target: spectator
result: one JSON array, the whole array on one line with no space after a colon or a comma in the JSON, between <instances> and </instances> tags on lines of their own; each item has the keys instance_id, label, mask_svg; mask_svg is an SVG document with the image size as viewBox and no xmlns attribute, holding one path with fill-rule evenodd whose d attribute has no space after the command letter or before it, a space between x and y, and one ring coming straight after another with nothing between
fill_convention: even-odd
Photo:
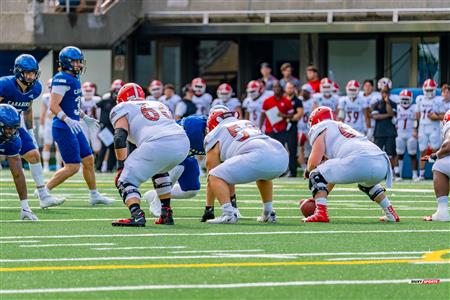
<instances>
[{"instance_id":1,"label":"spectator","mask_svg":"<svg viewBox=\"0 0 450 300\"><path fill-rule=\"evenodd\" d=\"M379 93L374 91L374 85L373 80L367 79L363 81L363 90L359 92L359 96L363 98L366 102L366 103L369 108L367 112L366 118L370 119L370 127L367 128L367 136L369 140L373 141L373 135L375 124L375 120L371 117L370 110L372 106L376 101L376 100L379 96Z\"/></svg>"},{"instance_id":2,"label":"spectator","mask_svg":"<svg viewBox=\"0 0 450 300\"><path fill-rule=\"evenodd\" d=\"M450 86L447 84L443 84L441 88L441 90L442 104L440 109L437 110L435 110L440 112L439 115L439 119L442 120L443 120L445 114L449 109L450 111Z\"/></svg>"},{"instance_id":3,"label":"spectator","mask_svg":"<svg viewBox=\"0 0 450 300\"><path fill-rule=\"evenodd\" d=\"M287 133L287 140L289 155L289 170L290 172L289 177L297 177L297 160L298 138L298 129L297 125L298 121L302 118L303 114L303 108L302 101L299 100L296 95L296 90L294 85L291 81L286 84L285 92L286 96L291 102L294 112L290 122L291 125Z\"/></svg>"},{"instance_id":4,"label":"spectator","mask_svg":"<svg viewBox=\"0 0 450 300\"><path fill-rule=\"evenodd\" d=\"M262 110L259 127L262 128L263 122L265 125L265 133L269 136L277 140L284 145L288 142L287 138L288 124L288 120L292 118L294 111L290 100L283 96L283 90L282 90L279 82L273 82L273 89L274 95L264 100ZM272 115L274 111L278 111L278 115L282 119L276 121ZM273 124L269 119L268 115L270 110L271 117Z\"/></svg>"},{"instance_id":5,"label":"spectator","mask_svg":"<svg viewBox=\"0 0 450 300\"><path fill-rule=\"evenodd\" d=\"M393 120L396 115L397 110L397 106L395 102L391 100L390 93L388 88L384 88L381 92L381 99L378 99L372 106L372 111L371 115L375 121L374 136L374 143L381 149L385 151L388 155L391 161L391 165L395 167L396 159L396 141L397 131Z\"/></svg>"},{"instance_id":6,"label":"spectator","mask_svg":"<svg viewBox=\"0 0 450 300\"><path fill-rule=\"evenodd\" d=\"M175 94L175 89L174 85L170 84L166 84L165 86L164 84L164 90L163 94L159 99L159 101L167 106L170 110L173 115L175 112L175 108L180 101L181 101L181 97L179 95Z\"/></svg>"},{"instance_id":7,"label":"spectator","mask_svg":"<svg viewBox=\"0 0 450 300\"><path fill-rule=\"evenodd\" d=\"M271 74L271 72L272 70L269 64L270 63L264 62L260 65L260 70L262 77L259 79L264 83L265 87L265 90L272 90L273 82L278 80Z\"/></svg>"},{"instance_id":8,"label":"spectator","mask_svg":"<svg viewBox=\"0 0 450 300\"><path fill-rule=\"evenodd\" d=\"M111 124L109 116L112 109L116 104L117 95L119 90L125 84L122 80L118 79L112 83L110 92L103 95L102 100L97 103L97 107L101 109L99 121L100 123L100 132L104 130L108 130L113 136L114 130L113 125ZM101 140L101 148L98 154L96 164L96 170L99 171L106 172L104 171L112 172L115 166L116 162L116 158L114 150L114 143L107 145Z\"/></svg>"},{"instance_id":9,"label":"spectator","mask_svg":"<svg viewBox=\"0 0 450 300\"><path fill-rule=\"evenodd\" d=\"M317 68L315 66L311 65L307 67L307 71L306 73L308 82L313 89L314 93L320 93L320 80Z\"/></svg>"},{"instance_id":10,"label":"spectator","mask_svg":"<svg viewBox=\"0 0 450 300\"><path fill-rule=\"evenodd\" d=\"M300 85L300 80L292 75L293 70L291 64L287 62L285 63L283 63L280 69L283 75L283 77L280 81L281 88L284 89L287 82L290 81L294 84L297 89L299 89Z\"/></svg>"},{"instance_id":11,"label":"spectator","mask_svg":"<svg viewBox=\"0 0 450 300\"><path fill-rule=\"evenodd\" d=\"M197 110L197 107L192 101L194 94L191 84L186 84L183 88L182 90L183 94L183 100L182 100L176 105L175 112L175 119L178 120L182 119L184 117L195 114Z\"/></svg>"}]
</instances>

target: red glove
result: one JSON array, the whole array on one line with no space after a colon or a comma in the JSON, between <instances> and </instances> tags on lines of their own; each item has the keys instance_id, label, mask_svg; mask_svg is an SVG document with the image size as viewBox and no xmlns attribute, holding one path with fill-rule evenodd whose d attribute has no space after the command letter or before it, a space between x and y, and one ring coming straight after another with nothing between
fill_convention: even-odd
<instances>
[{"instance_id":1,"label":"red glove","mask_svg":"<svg viewBox=\"0 0 450 300\"><path fill-rule=\"evenodd\" d=\"M115 176L115 185L117 189L119 187L118 184L119 179L121 174L123 170L123 168L118 168Z\"/></svg>"}]
</instances>

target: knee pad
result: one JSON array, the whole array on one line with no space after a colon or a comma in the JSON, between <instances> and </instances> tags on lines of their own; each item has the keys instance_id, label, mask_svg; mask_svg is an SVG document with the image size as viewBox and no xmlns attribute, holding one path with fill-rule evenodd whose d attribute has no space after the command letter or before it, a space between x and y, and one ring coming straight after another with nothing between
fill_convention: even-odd
<instances>
[{"instance_id":1,"label":"knee pad","mask_svg":"<svg viewBox=\"0 0 450 300\"><path fill-rule=\"evenodd\" d=\"M327 183L328 183L325 179L320 173L317 169L314 169L309 175L309 188L311 191L314 198L318 191L325 191L328 195Z\"/></svg>"},{"instance_id":2,"label":"knee pad","mask_svg":"<svg viewBox=\"0 0 450 300\"><path fill-rule=\"evenodd\" d=\"M171 192L172 186L172 182L170 176L168 172L164 173L158 174L152 177L152 180L154 188L158 195L158 196L161 195L166 194Z\"/></svg>"},{"instance_id":3,"label":"knee pad","mask_svg":"<svg viewBox=\"0 0 450 300\"><path fill-rule=\"evenodd\" d=\"M141 195L137 187L130 183L123 182L119 182L119 186L118 187L119 193L122 198L123 202L126 203L126 202L129 198L134 197L141 198Z\"/></svg>"},{"instance_id":4,"label":"knee pad","mask_svg":"<svg viewBox=\"0 0 450 300\"><path fill-rule=\"evenodd\" d=\"M369 187L362 186L361 184L358 184L358 188L367 195L368 195L371 200L374 201L377 196L386 191L386 189L379 184Z\"/></svg>"}]
</instances>

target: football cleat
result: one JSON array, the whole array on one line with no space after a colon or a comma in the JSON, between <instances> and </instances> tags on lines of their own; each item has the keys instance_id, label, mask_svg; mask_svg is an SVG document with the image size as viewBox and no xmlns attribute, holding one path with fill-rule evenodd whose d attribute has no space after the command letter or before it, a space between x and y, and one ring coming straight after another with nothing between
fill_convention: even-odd
<instances>
[{"instance_id":1,"label":"football cleat","mask_svg":"<svg viewBox=\"0 0 450 300\"><path fill-rule=\"evenodd\" d=\"M316 210L314 214L308 217L302 219L303 222L329 222L329 220L327 212L327 206L325 205L320 204L316 204Z\"/></svg>"},{"instance_id":2,"label":"football cleat","mask_svg":"<svg viewBox=\"0 0 450 300\"><path fill-rule=\"evenodd\" d=\"M131 218L124 219L120 219L112 222L112 226L136 227L145 227L146 220L145 218L145 214L141 209L137 209L131 216Z\"/></svg>"},{"instance_id":3,"label":"football cleat","mask_svg":"<svg viewBox=\"0 0 450 300\"><path fill-rule=\"evenodd\" d=\"M415 178L414 181L415 182L423 181L426 179L422 176L419 176Z\"/></svg>"},{"instance_id":4,"label":"football cleat","mask_svg":"<svg viewBox=\"0 0 450 300\"><path fill-rule=\"evenodd\" d=\"M262 215L257 218L257 221L261 223L275 223L276 221L276 215L275 211L271 211L269 215Z\"/></svg>"},{"instance_id":5,"label":"football cleat","mask_svg":"<svg viewBox=\"0 0 450 300\"><path fill-rule=\"evenodd\" d=\"M238 219L237 215L234 213L230 214L223 214L219 217L213 219L207 220L207 223L212 224L232 224L237 223Z\"/></svg>"},{"instance_id":6,"label":"football cleat","mask_svg":"<svg viewBox=\"0 0 450 300\"><path fill-rule=\"evenodd\" d=\"M430 216L427 216L422 219L425 221L435 221L448 222L450 221L450 217L448 213L446 214L438 211L436 212Z\"/></svg>"},{"instance_id":7,"label":"football cleat","mask_svg":"<svg viewBox=\"0 0 450 300\"><path fill-rule=\"evenodd\" d=\"M149 204L149 210L152 215L159 218L161 214L161 202L158 196L157 195L156 191L152 190L149 191L148 191L144 194L144 198Z\"/></svg>"},{"instance_id":8,"label":"football cleat","mask_svg":"<svg viewBox=\"0 0 450 300\"><path fill-rule=\"evenodd\" d=\"M20 216L20 220L24 220L27 219L31 221L37 221L39 220L37 216L31 211L26 211L28 210L21 209Z\"/></svg>"},{"instance_id":9,"label":"football cleat","mask_svg":"<svg viewBox=\"0 0 450 300\"><path fill-rule=\"evenodd\" d=\"M45 196L39 197L40 205L41 208L44 209L49 207L58 206L64 203L65 202L65 198L56 198L48 194Z\"/></svg>"},{"instance_id":10,"label":"football cleat","mask_svg":"<svg viewBox=\"0 0 450 300\"><path fill-rule=\"evenodd\" d=\"M160 217L154 222L155 224L164 225L174 225L173 214L172 209L169 207L162 207Z\"/></svg>"},{"instance_id":11,"label":"football cleat","mask_svg":"<svg viewBox=\"0 0 450 300\"><path fill-rule=\"evenodd\" d=\"M399 217L392 206L393 205L389 205L387 208L383 209L385 213L385 216L380 217L379 221L380 220L382 222L400 222L400 218Z\"/></svg>"},{"instance_id":12,"label":"football cleat","mask_svg":"<svg viewBox=\"0 0 450 300\"><path fill-rule=\"evenodd\" d=\"M92 194L90 197L89 202L91 205L102 204L107 205L111 205L114 201L114 199L109 198L102 195L98 193L97 193L93 196Z\"/></svg>"},{"instance_id":13,"label":"football cleat","mask_svg":"<svg viewBox=\"0 0 450 300\"><path fill-rule=\"evenodd\" d=\"M214 209L206 209L205 207L204 213L201 219L201 222L207 222L207 220L210 220L215 218L214 211Z\"/></svg>"}]
</instances>

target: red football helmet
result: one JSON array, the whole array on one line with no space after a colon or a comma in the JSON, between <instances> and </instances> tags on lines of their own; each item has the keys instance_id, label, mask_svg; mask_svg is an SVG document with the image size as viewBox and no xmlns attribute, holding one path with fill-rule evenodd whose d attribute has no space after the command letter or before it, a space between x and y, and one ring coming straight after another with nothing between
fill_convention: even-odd
<instances>
[{"instance_id":1,"label":"red football helmet","mask_svg":"<svg viewBox=\"0 0 450 300\"><path fill-rule=\"evenodd\" d=\"M333 92L334 94L338 94L340 90L340 86L336 83L338 82L333 82Z\"/></svg>"},{"instance_id":2,"label":"red football helmet","mask_svg":"<svg viewBox=\"0 0 450 300\"><path fill-rule=\"evenodd\" d=\"M323 95L327 95L328 96L332 94L333 90L333 81L326 77L320 81L320 91Z\"/></svg>"},{"instance_id":3,"label":"red football helmet","mask_svg":"<svg viewBox=\"0 0 450 300\"><path fill-rule=\"evenodd\" d=\"M436 82L432 79L427 79L423 84L423 93L427 98L431 98L435 97L436 93L437 86Z\"/></svg>"},{"instance_id":4,"label":"red football helmet","mask_svg":"<svg viewBox=\"0 0 450 300\"><path fill-rule=\"evenodd\" d=\"M117 101L118 103L130 101L141 100L145 100L145 94L143 90L138 84L134 83L126 83L119 91L117 97Z\"/></svg>"},{"instance_id":5,"label":"red football helmet","mask_svg":"<svg viewBox=\"0 0 450 300\"><path fill-rule=\"evenodd\" d=\"M445 114L443 120L443 125L444 125L448 122L450 122L450 110L448 110Z\"/></svg>"},{"instance_id":6,"label":"red football helmet","mask_svg":"<svg viewBox=\"0 0 450 300\"><path fill-rule=\"evenodd\" d=\"M210 109L209 116L207 122L207 126L208 132L212 131L213 129L219 125L219 123L226 119L231 117L236 118L238 117L237 112L231 112L226 106L222 105L217 105Z\"/></svg>"},{"instance_id":7,"label":"red football helmet","mask_svg":"<svg viewBox=\"0 0 450 300\"><path fill-rule=\"evenodd\" d=\"M217 90L217 96L218 98L226 101L227 100L231 98L233 90L231 86L229 84L225 83L224 83L220 85Z\"/></svg>"},{"instance_id":8,"label":"red football helmet","mask_svg":"<svg viewBox=\"0 0 450 300\"><path fill-rule=\"evenodd\" d=\"M83 97L88 98L86 99L91 99L95 94L95 85L91 82L84 82L82 86L82 93Z\"/></svg>"},{"instance_id":9,"label":"red football helmet","mask_svg":"<svg viewBox=\"0 0 450 300\"><path fill-rule=\"evenodd\" d=\"M157 80L153 80L150 84L148 90L153 97L157 99L162 95L163 91L163 85L161 81Z\"/></svg>"},{"instance_id":10,"label":"red football helmet","mask_svg":"<svg viewBox=\"0 0 450 300\"><path fill-rule=\"evenodd\" d=\"M124 81L120 79L117 79L113 81L111 85L111 90L114 91L118 92L125 84L125 82Z\"/></svg>"},{"instance_id":11,"label":"red football helmet","mask_svg":"<svg viewBox=\"0 0 450 300\"><path fill-rule=\"evenodd\" d=\"M251 99L255 99L259 97L260 95L261 86L260 82L256 80L253 80L248 83L246 91L247 92L247 96L251 98Z\"/></svg>"},{"instance_id":12,"label":"red football helmet","mask_svg":"<svg viewBox=\"0 0 450 300\"><path fill-rule=\"evenodd\" d=\"M195 78L194 78L191 83L191 86L196 96L201 96L205 93L206 87L206 85L205 80L199 77Z\"/></svg>"},{"instance_id":13,"label":"red football helmet","mask_svg":"<svg viewBox=\"0 0 450 300\"><path fill-rule=\"evenodd\" d=\"M328 120L335 120L333 112L331 108L323 106L320 106L313 110L310 115L309 120L309 126L311 127L323 121Z\"/></svg>"},{"instance_id":14,"label":"red football helmet","mask_svg":"<svg viewBox=\"0 0 450 300\"><path fill-rule=\"evenodd\" d=\"M360 86L358 81L355 80L351 80L347 83L346 88L346 93L348 97L353 99L357 97L359 90Z\"/></svg>"},{"instance_id":15,"label":"red football helmet","mask_svg":"<svg viewBox=\"0 0 450 300\"><path fill-rule=\"evenodd\" d=\"M390 89L388 90L392 89L392 82L389 78L385 77L382 78L377 81L377 86L380 91L384 89L385 88Z\"/></svg>"},{"instance_id":16,"label":"red football helmet","mask_svg":"<svg viewBox=\"0 0 450 300\"><path fill-rule=\"evenodd\" d=\"M411 91L405 89L401 91L399 95L400 101L401 106L406 108L410 106L412 102L412 95Z\"/></svg>"}]
</instances>

